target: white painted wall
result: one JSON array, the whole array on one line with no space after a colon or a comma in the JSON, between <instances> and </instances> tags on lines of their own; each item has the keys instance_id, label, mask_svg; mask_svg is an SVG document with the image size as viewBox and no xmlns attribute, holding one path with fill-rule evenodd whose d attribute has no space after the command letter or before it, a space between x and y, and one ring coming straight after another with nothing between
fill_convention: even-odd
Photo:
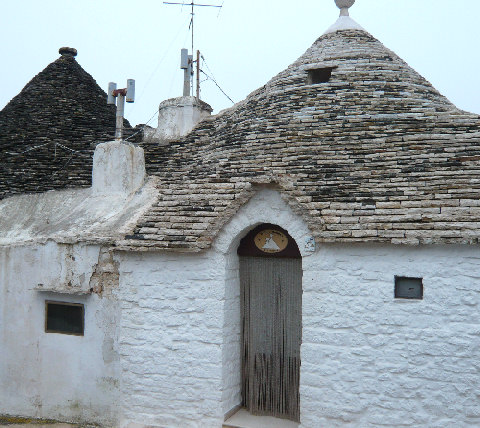
<instances>
[{"instance_id":1,"label":"white painted wall","mask_svg":"<svg viewBox=\"0 0 480 428\"><path fill-rule=\"evenodd\" d=\"M123 364L124 427L222 427L222 415L240 403L240 328L238 267L236 251L240 239L258 223L269 222L285 228L296 240L303 255L303 329L301 388L301 428L335 427L410 426L480 426L480 408L477 395L480 388L480 317L478 311L480 295L480 249L466 246L430 247L404 247L388 245L324 245L313 254L307 253L308 229L276 191L264 189L251 199L223 229L211 250L201 255L121 254L122 331L121 348ZM419 276L424 278L425 294L423 301L400 301L394 299L394 275Z\"/></svg>"},{"instance_id":2,"label":"white painted wall","mask_svg":"<svg viewBox=\"0 0 480 428\"><path fill-rule=\"evenodd\" d=\"M275 190L260 190L221 231L211 250L202 254L116 253L121 282L111 297L58 295L32 290L38 283L56 284L74 276L83 290L99 258L99 246L60 246L54 243L0 249L0 349L0 413L96 421L113 426L133 427L221 428L224 414L240 403L240 317L238 259L235 253L241 238L259 223L274 223L284 228L296 239L303 257L303 332L301 382L301 428L407 426L443 427L447 426L480 427L480 351L480 248L472 246L411 247L387 245L324 245L312 253L308 251L309 232L305 224ZM58 296L59 300L86 303L86 337L44 334L44 299ZM394 275L424 277L424 299L420 301L394 300Z\"/></svg>"},{"instance_id":3,"label":"white painted wall","mask_svg":"<svg viewBox=\"0 0 480 428\"><path fill-rule=\"evenodd\" d=\"M302 427L368 427L375 426L480 427L480 407L478 393L480 389L480 248L472 246L409 247L391 246L329 246L324 247L313 257L304 259L303 332L301 386L301 401ZM424 277L424 299L420 301L394 300L394 275Z\"/></svg>"},{"instance_id":4,"label":"white painted wall","mask_svg":"<svg viewBox=\"0 0 480 428\"><path fill-rule=\"evenodd\" d=\"M225 297L223 313L223 337L222 360L222 409L224 416L241 404L241 326L240 293L239 260L235 250L226 256Z\"/></svg>"},{"instance_id":5,"label":"white painted wall","mask_svg":"<svg viewBox=\"0 0 480 428\"><path fill-rule=\"evenodd\" d=\"M118 385L118 357L115 350L117 303L111 298L101 298L96 295L76 295L38 291L34 289L40 283L49 288L57 286L65 289L66 283L71 282L70 291L88 290L89 279L98 261L99 246L59 245L50 241L43 245L8 247L0 247L0 414L20 415L72 421L96 421L112 427L116 422L116 408ZM85 304L85 333L83 337L45 332L45 300L79 303Z\"/></svg>"},{"instance_id":6,"label":"white painted wall","mask_svg":"<svg viewBox=\"0 0 480 428\"><path fill-rule=\"evenodd\" d=\"M95 194L91 188L57 190L40 193L17 195L0 200L0 247L24 245L34 245L34 243L44 243L50 240L61 243L87 242L91 244L101 244L123 240L126 235L131 234L139 219L157 199L158 191L155 177L151 177L140 190L131 195L120 192L113 192L106 194L99 192Z\"/></svg>"},{"instance_id":7,"label":"white painted wall","mask_svg":"<svg viewBox=\"0 0 480 428\"><path fill-rule=\"evenodd\" d=\"M223 260L213 255L187 255L179 256L175 254L121 253L118 257L120 264L120 285L118 298L122 301L120 348L122 364L122 426L137 427L151 426L160 427L212 427L221 426L223 419L221 404L223 303L225 266Z\"/></svg>"},{"instance_id":8,"label":"white painted wall","mask_svg":"<svg viewBox=\"0 0 480 428\"><path fill-rule=\"evenodd\" d=\"M242 208L217 239L213 249L201 255L130 253L121 252L117 257L120 263L120 283L118 299L122 302L120 345L122 365L123 426L183 427L188 428L221 427L226 413L241 403L240 366L240 297L237 249L240 239L258 223L270 222L289 227L299 242L303 242L308 235L308 230L302 221L290 210L277 192L272 190L263 190Z\"/></svg>"}]
</instances>

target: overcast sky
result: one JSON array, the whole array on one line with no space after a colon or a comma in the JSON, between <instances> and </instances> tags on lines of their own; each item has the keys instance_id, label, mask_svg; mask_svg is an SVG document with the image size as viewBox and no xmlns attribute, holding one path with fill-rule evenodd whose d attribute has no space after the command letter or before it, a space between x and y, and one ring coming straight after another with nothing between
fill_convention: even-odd
<instances>
[{"instance_id":1,"label":"overcast sky","mask_svg":"<svg viewBox=\"0 0 480 428\"><path fill-rule=\"evenodd\" d=\"M136 79L136 103L127 105L126 116L131 124L145 123L154 116L150 124L156 126L156 111L161 100L182 95L183 74L179 68L180 49L191 45L188 27L190 19L188 7L164 5L162 0L18 0L2 2L0 18L0 48L2 89L0 93L0 110L35 76L59 56L58 47L69 46L78 49L77 60L105 91L109 81L116 81L119 87L125 87L127 77ZM223 5L222 9L198 7L195 11L195 49L200 49L206 60L210 71L203 65L206 72L214 75L218 83L236 103L295 61L337 18L339 11L332 0L198 0L202 3ZM352 18L411 65L460 108L480 114L480 27L477 20L480 15L480 1L464 0L357 0L350 12ZM202 99L211 104L215 112L232 105L210 80L202 83Z\"/></svg>"}]
</instances>

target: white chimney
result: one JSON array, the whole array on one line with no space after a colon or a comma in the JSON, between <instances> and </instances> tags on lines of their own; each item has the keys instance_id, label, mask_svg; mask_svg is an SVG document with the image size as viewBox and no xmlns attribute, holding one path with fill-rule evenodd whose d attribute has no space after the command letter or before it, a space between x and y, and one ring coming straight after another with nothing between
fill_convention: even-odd
<instances>
[{"instance_id":1,"label":"white chimney","mask_svg":"<svg viewBox=\"0 0 480 428\"><path fill-rule=\"evenodd\" d=\"M162 143L174 140L182 137L188 134L200 122L211 115L213 110L210 105L192 96L184 96L163 101L159 107L158 124L157 128L149 131L146 130L145 140L149 141Z\"/></svg>"},{"instance_id":2,"label":"white chimney","mask_svg":"<svg viewBox=\"0 0 480 428\"><path fill-rule=\"evenodd\" d=\"M119 193L127 196L135 192L144 184L146 177L144 153L143 149L132 144L121 141L112 141L104 143L98 144L95 150L93 160L92 183L93 194L96 195Z\"/></svg>"}]
</instances>

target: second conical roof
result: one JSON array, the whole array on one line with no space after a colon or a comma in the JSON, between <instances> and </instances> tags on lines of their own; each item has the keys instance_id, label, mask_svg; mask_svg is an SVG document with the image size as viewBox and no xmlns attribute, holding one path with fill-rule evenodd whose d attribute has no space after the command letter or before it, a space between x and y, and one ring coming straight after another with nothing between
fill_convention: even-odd
<instances>
[{"instance_id":1,"label":"second conical roof","mask_svg":"<svg viewBox=\"0 0 480 428\"><path fill-rule=\"evenodd\" d=\"M88 186L91 182L92 156L96 143L113 139L115 132L115 107L106 103L106 94L89 74L79 65L74 56L76 52L71 49L61 48L62 55L31 80L23 89L0 113L0 150L2 158L0 162L0 195L47 190L66 187Z\"/></svg>"}]
</instances>

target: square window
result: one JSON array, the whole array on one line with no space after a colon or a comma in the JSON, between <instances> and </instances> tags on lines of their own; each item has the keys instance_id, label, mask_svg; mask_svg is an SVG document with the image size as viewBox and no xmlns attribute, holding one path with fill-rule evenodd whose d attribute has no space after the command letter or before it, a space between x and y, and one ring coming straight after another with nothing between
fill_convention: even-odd
<instances>
[{"instance_id":1,"label":"square window","mask_svg":"<svg viewBox=\"0 0 480 428\"><path fill-rule=\"evenodd\" d=\"M423 278L416 278L395 276L395 298L410 299L423 299Z\"/></svg>"},{"instance_id":2,"label":"square window","mask_svg":"<svg viewBox=\"0 0 480 428\"><path fill-rule=\"evenodd\" d=\"M57 333L84 336L84 306L85 305L65 302L47 301L45 303L45 329L46 333Z\"/></svg>"},{"instance_id":3,"label":"square window","mask_svg":"<svg viewBox=\"0 0 480 428\"><path fill-rule=\"evenodd\" d=\"M333 67L330 67L326 68L314 69L308 70L308 84L314 84L325 83L329 81L331 77L333 69Z\"/></svg>"}]
</instances>

